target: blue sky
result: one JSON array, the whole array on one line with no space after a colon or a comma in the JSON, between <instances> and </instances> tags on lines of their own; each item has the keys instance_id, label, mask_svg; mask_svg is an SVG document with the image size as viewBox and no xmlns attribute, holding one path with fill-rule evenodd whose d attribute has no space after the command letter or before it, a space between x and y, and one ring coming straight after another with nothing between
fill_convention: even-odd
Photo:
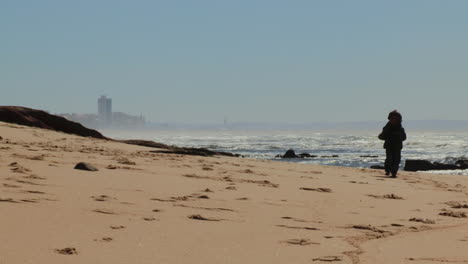
<instances>
[{"instance_id":1,"label":"blue sky","mask_svg":"<svg viewBox=\"0 0 468 264\"><path fill-rule=\"evenodd\" d=\"M0 4L0 105L20 105L47 110L54 113L72 112L87 113L97 112L96 98L103 94L112 97L114 110L143 115L155 122L195 122L221 123L226 116L230 121L251 121L304 123L318 121L359 121L384 120L389 110L399 109L406 119L466 119L466 101L468 91L468 0L444 0L340 1L336 0L308 1L244 0L232 1L150 1L82 0L78 1L52 0L31 1L3 0Z\"/></svg>"}]
</instances>

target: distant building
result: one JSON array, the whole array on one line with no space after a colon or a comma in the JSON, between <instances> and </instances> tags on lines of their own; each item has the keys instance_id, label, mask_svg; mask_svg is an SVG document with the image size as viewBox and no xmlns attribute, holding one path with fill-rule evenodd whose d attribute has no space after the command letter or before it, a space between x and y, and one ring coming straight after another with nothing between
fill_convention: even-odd
<instances>
[{"instance_id":1,"label":"distant building","mask_svg":"<svg viewBox=\"0 0 468 264\"><path fill-rule=\"evenodd\" d=\"M112 123L112 99L105 96L101 96L98 100L98 116L99 124L105 126L110 126Z\"/></svg>"},{"instance_id":2,"label":"distant building","mask_svg":"<svg viewBox=\"0 0 468 264\"><path fill-rule=\"evenodd\" d=\"M98 114L78 114L74 113L70 114L66 113L60 115L72 121L80 123L86 127L96 129L140 129L145 128L146 124L145 119L141 113L140 116L135 116L131 115L121 112L112 112L112 99L105 96L98 97Z\"/></svg>"}]
</instances>

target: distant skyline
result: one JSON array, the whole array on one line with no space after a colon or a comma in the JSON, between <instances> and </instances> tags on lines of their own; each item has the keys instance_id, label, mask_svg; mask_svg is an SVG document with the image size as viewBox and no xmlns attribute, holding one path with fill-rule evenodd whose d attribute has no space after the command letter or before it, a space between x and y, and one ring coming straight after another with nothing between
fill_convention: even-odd
<instances>
[{"instance_id":1,"label":"distant skyline","mask_svg":"<svg viewBox=\"0 0 468 264\"><path fill-rule=\"evenodd\" d=\"M288 1L271 0L207 1L125 1L121 0L79 1L45 0L5 0L0 2L0 105L19 105L46 110L53 113L97 113L96 99L103 94L113 99L113 110L136 115L143 114L149 122L209 123L242 122L299 123L350 121L384 121L389 110L400 109L405 120L468 120L466 101L468 95L468 0L323 1L296 0Z\"/></svg>"}]
</instances>

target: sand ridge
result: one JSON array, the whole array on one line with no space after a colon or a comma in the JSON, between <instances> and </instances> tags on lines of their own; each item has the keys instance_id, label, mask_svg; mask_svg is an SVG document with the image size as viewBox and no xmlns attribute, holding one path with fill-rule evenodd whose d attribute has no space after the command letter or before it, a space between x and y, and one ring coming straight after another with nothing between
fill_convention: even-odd
<instances>
[{"instance_id":1,"label":"sand ridge","mask_svg":"<svg viewBox=\"0 0 468 264\"><path fill-rule=\"evenodd\" d=\"M468 263L468 205L468 177L448 176L402 172L397 179L387 178L378 170L331 167L227 157L202 157L150 152L151 148L76 136L35 128L24 127L0 122L0 233L7 243L0 244L0 263L355 263ZM95 172L83 171L72 169L79 162L89 162L100 170Z\"/></svg>"}]
</instances>

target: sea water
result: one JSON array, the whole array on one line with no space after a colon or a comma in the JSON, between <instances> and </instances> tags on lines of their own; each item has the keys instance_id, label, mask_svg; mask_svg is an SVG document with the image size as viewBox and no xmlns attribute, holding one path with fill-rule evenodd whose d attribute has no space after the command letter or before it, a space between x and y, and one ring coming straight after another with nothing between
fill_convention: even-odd
<instances>
[{"instance_id":1,"label":"sea water","mask_svg":"<svg viewBox=\"0 0 468 264\"><path fill-rule=\"evenodd\" d=\"M182 147L188 147L207 148L211 150L229 152L257 159L338 166L368 168L373 165L383 165L385 158L385 152L382 141L377 138L378 131L364 132L328 132L294 131L230 131L226 130L206 131L182 131L103 131L106 136L122 139L144 139ZM454 132L416 132L412 131L404 143L401 167L403 168L406 159L423 159L446 163L453 163L458 160L468 158L468 133ZM299 159L287 159L275 158L275 156L284 154L288 149L293 149L297 153L308 153L318 157ZM468 175L468 170L457 170L455 171L438 171L436 173Z\"/></svg>"}]
</instances>

